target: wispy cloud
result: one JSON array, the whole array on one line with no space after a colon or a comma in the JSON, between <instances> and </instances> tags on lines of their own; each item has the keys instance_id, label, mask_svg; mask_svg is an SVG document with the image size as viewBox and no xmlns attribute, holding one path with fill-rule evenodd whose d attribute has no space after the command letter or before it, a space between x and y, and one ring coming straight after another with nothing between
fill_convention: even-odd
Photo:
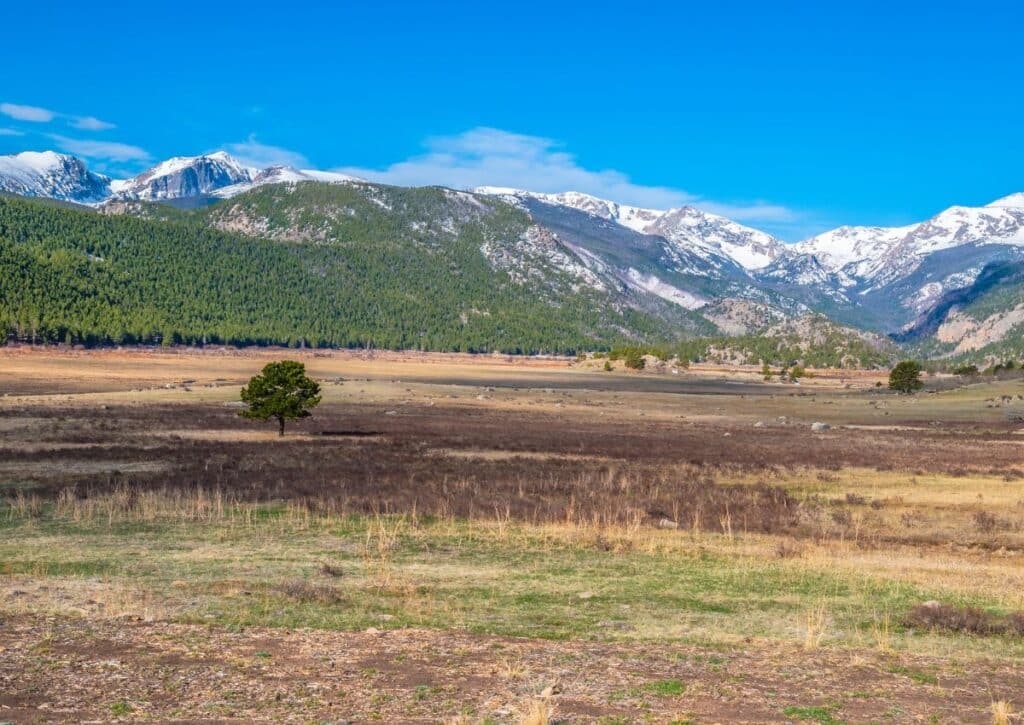
<instances>
[{"instance_id":1,"label":"wispy cloud","mask_svg":"<svg viewBox=\"0 0 1024 725\"><path fill-rule=\"evenodd\" d=\"M246 141L227 144L225 146L226 150L239 161L248 166L263 168L271 166L291 166L297 168L306 168L310 167L309 160L304 155L296 151L258 142L254 134L250 134Z\"/></svg>"},{"instance_id":2,"label":"wispy cloud","mask_svg":"<svg viewBox=\"0 0 1024 725\"><path fill-rule=\"evenodd\" d=\"M57 119L61 119L70 126L81 130L98 131L113 129L116 125L92 116L80 116L64 113L41 107L8 103L0 103L0 113L16 120L35 123L50 123Z\"/></svg>"},{"instance_id":3,"label":"wispy cloud","mask_svg":"<svg viewBox=\"0 0 1024 725\"><path fill-rule=\"evenodd\" d=\"M91 116L75 118L70 124L77 129L97 131L107 130L116 128L115 124L110 123Z\"/></svg>"},{"instance_id":4,"label":"wispy cloud","mask_svg":"<svg viewBox=\"0 0 1024 725\"><path fill-rule=\"evenodd\" d=\"M15 129L7 128L0 128L0 136L25 136L24 132Z\"/></svg>"},{"instance_id":5,"label":"wispy cloud","mask_svg":"<svg viewBox=\"0 0 1024 725\"><path fill-rule=\"evenodd\" d=\"M585 168L555 140L492 128L478 127L457 135L429 138L424 145L424 153L379 169L343 168L338 171L385 183L400 185L442 185L463 189L486 185L520 188L543 192L579 191L623 203L660 209L688 205L750 223L795 221L799 214L787 207L762 201L736 202L712 200L678 188L637 184L626 174L617 170L594 170Z\"/></svg>"},{"instance_id":6,"label":"wispy cloud","mask_svg":"<svg viewBox=\"0 0 1024 725\"><path fill-rule=\"evenodd\" d=\"M124 143L101 141L90 139L77 139L55 134L49 134L48 137L56 143L62 150L85 157L113 161L144 161L150 159L150 154L142 148Z\"/></svg>"},{"instance_id":7,"label":"wispy cloud","mask_svg":"<svg viewBox=\"0 0 1024 725\"><path fill-rule=\"evenodd\" d=\"M0 113L20 121L47 123L53 120L58 114L51 110L39 107L6 103L0 103Z\"/></svg>"}]
</instances>

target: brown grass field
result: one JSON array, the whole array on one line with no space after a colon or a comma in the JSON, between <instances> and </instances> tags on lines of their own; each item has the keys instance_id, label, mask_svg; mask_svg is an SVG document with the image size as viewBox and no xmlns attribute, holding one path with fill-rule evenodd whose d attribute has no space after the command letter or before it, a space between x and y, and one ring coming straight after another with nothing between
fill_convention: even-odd
<instances>
[{"instance_id":1,"label":"brown grass field","mask_svg":"<svg viewBox=\"0 0 1024 725\"><path fill-rule=\"evenodd\" d=\"M0 347L0 722L160 721L471 722L708 722L1013 722L1024 705L1024 430L1024 382L1003 380L963 386L935 377L918 396L896 396L877 386L884 373L817 370L799 385L762 381L757 369L704 367L604 372L591 362L436 354L255 350L75 351ZM323 385L323 404L279 440L273 427L238 417L238 388L268 361L299 358Z\"/></svg>"}]
</instances>

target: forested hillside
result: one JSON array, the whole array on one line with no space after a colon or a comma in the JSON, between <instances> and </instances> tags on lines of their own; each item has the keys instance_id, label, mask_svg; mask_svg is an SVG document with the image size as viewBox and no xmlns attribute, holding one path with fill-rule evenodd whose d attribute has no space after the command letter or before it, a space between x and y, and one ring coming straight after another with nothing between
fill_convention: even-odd
<instances>
[{"instance_id":1,"label":"forested hillside","mask_svg":"<svg viewBox=\"0 0 1024 725\"><path fill-rule=\"evenodd\" d=\"M266 213L271 220L263 229L247 229L241 215L221 206L200 212L176 213L171 220L101 214L20 199L0 198L0 329L9 338L70 343L207 343L385 347L464 351L561 352L600 348L631 339L660 339L677 333L591 289L573 287L549 275L541 282L515 281L508 272L495 269L480 251L481 246L514 244L530 224L523 213L497 201L483 202L469 218L449 203L440 189L406 189L390 200L349 199L369 213L351 214L335 204L329 214L313 198L290 208L275 202L272 192L260 190L232 201ZM415 228L415 219L423 205L430 205L437 227ZM343 188L309 184L308 194L350 193ZM288 223L277 228L275 214L284 214ZM399 201L410 214L392 211Z\"/></svg>"}]
</instances>

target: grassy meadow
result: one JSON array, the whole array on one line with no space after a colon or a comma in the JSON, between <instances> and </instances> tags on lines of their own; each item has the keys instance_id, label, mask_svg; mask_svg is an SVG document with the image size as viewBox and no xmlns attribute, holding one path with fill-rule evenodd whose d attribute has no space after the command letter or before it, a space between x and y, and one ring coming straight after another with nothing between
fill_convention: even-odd
<instances>
[{"instance_id":1,"label":"grassy meadow","mask_svg":"<svg viewBox=\"0 0 1024 725\"><path fill-rule=\"evenodd\" d=\"M261 367L259 356L106 357L107 378L91 377L92 357L78 377L47 393L45 378L70 362L58 356L20 356L0 376L0 612L0 720L151 719L440 722L1010 722L1024 702L1024 439L1008 414L1024 407L1024 384L1005 380L899 398L877 389L871 376L821 376L805 385L762 384L750 374L697 369L676 379L652 373L594 373L559 362L518 366L503 360L338 356L310 358L310 368L325 382L322 408L279 441L271 427L238 418L233 402L245 373Z\"/></svg>"}]
</instances>

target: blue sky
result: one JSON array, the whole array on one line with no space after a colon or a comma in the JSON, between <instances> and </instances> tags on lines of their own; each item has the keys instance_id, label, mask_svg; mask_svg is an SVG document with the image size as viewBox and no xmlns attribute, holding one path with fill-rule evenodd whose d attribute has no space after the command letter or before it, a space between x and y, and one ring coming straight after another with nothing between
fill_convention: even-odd
<instances>
[{"instance_id":1,"label":"blue sky","mask_svg":"<svg viewBox=\"0 0 1024 725\"><path fill-rule=\"evenodd\" d=\"M92 167L115 176L133 173L162 158L225 149L256 163L286 162L308 168L341 169L393 183L522 186L545 191L574 189L653 207L692 203L793 240L842 224L893 224L921 220L952 204L979 205L1024 188L1024 4L922 2L518 3L238 3L181 1L173 3L13 3L4 10L5 35L0 51L0 153L56 148L84 155Z\"/></svg>"}]
</instances>

